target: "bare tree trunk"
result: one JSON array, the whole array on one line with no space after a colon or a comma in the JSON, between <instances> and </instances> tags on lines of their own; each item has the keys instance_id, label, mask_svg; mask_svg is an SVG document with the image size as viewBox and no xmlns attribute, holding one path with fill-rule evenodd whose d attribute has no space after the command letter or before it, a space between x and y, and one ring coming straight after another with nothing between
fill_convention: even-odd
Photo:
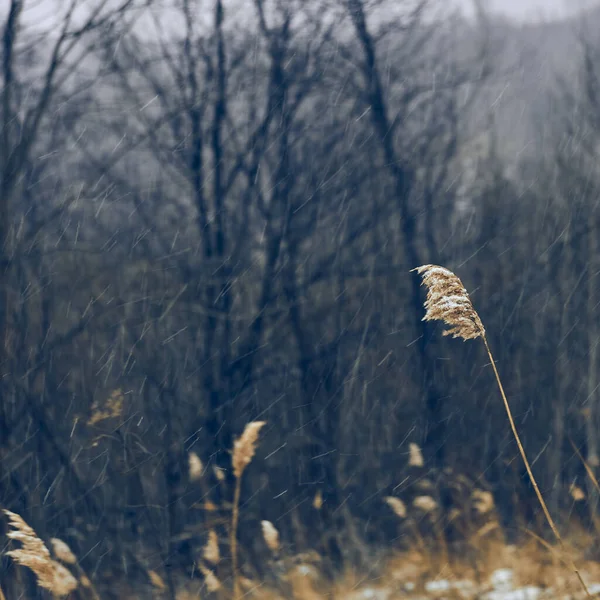
<instances>
[{"instance_id":1,"label":"bare tree trunk","mask_svg":"<svg viewBox=\"0 0 600 600\"><path fill-rule=\"evenodd\" d=\"M394 194L401 218L401 236L405 260L408 268L415 268L423 263L422 255L417 243L416 218L409 204L409 197L413 182L413 174L408 167L404 165L393 144L392 125L389 115L384 91L381 81L374 40L368 29L365 8L362 0L348 0L348 5L353 24L364 54L364 75L371 118L383 151L385 162L394 181ZM430 336L428 324L419 318L414 318L414 338L417 342L419 378L424 390L426 412L427 416L425 426L425 446L432 459L439 464L443 464L444 454L445 422L442 415L443 403L443 396L439 391L435 382L435 370L428 346ZM412 277L410 281L411 294L409 303L410 309L415 316L420 315L422 311L422 293L420 283L417 277Z\"/></svg>"}]
</instances>

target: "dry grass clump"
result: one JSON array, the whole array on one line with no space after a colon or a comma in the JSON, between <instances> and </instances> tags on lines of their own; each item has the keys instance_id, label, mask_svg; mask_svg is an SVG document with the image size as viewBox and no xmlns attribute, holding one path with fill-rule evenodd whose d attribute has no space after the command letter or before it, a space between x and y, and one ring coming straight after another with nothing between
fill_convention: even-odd
<instances>
[{"instance_id":1,"label":"dry grass clump","mask_svg":"<svg viewBox=\"0 0 600 600\"><path fill-rule=\"evenodd\" d=\"M49 591L55 596L66 596L75 590L78 586L77 580L66 567L51 558L49 550L35 532L19 515L7 510L3 510L8 519L11 530L7 535L10 539L21 542L21 548L5 552L16 562L32 570L36 576L39 586Z\"/></svg>"},{"instance_id":2,"label":"dry grass clump","mask_svg":"<svg viewBox=\"0 0 600 600\"><path fill-rule=\"evenodd\" d=\"M478 314L475 310L468 294L460 279L451 271L441 266L428 264L412 269L422 275L423 283L428 289L425 303L426 313L422 320L428 321L439 320L449 325L450 329L444 331L444 335L450 335L463 338L463 340L482 338L484 344L492 366L513 434L530 479L547 521L564 553L568 556L563 540L550 514L533 473L515 425L511 410L490 348L486 336L485 328ZM588 597L592 597L581 575L574 562L570 559L571 566Z\"/></svg>"}]
</instances>

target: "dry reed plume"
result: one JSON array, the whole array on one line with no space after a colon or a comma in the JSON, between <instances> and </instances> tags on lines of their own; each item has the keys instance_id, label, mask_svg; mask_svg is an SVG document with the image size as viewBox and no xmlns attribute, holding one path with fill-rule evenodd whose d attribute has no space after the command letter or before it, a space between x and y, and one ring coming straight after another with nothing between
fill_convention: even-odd
<instances>
[{"instance_id":1,"label":"dry reed plume","mask_svg":"<svg viewBox=\"0 0 600 600\"><path fill-rule=\"evenodd\" d=\"M438 509L438 505L435 499L430 496L419 496L414 498L413 502L413 506L418 509L426 513L433 513Z\"/></svg>"},{"instance_id":2,"label":"dry reed plume","mask_svg":"<svg viewBox=\"0 0 600 600\"><path fill-rule=\"evenodd\" d=\"M492 493L484 490L477 489L473 491L471 496L474 509L480 514L486 514L492 511L495 507L494 499Z\"/></svg>"},{"instance_id":3,"label":"dry reed plume","mask_svg":"<svg viewBox=\"0 0 600 600\"><path fill-rule=\"evenodd\" d=\"M276 554L280 550L280 545L279 532L271 522L267 520L263 520L261 523L263 537L267 546L272 552Z\"/></svg>"},{"instance_id":4,"label":"dry reed plume","mask_svg":"<svg viewBox=\"0 0 600 600\"><path fill-rule=\"evenodd\" d=\"M225 471L217 466L213 466L213 473L218 482L223 482L225 479Z\"/></svg>"},{"instance_id":5,"label":"dry reed plume","mask_svg":"<svg viewBox=\"0 0 600 600\"><path fill-rule=\"evenodd\" d=\"M51 538L50 541L52 548L53 553L56 558L65 564L73 565L77 565L77 560L74 554L71 550L69 546L62 540L57 538Z\"/></svg>"},{"instance_id":6,"label":"dry reed plume","mask_svg":"<svg viewBox=\"0 0 600 600\"><path fill-rule=\"evenodd\" d=\"M409 443L409 466L419 468L424 466L424 461L420 447L415 443Z\"/></svg>"},{"instance_id":7,"label":"dry reed plume","mask_svg":"<svg viewBox=\"0 0 600 600\"><path fill-rule=\"evenodd\" d=\"M222 586L220 581L212 570L202 565L201 564L200 569L203 575L207 591L211 593L216 592L220 590Z\"/></svg>"},{"instance_id":8,"label":"dry reed plume","mask_svg":"<svg viewBox=\"0 0 600 600\"><path fill-rule=\"evenodd\" d=\"M99 597L94 586L82 567L79 562L76 556L72 551L68 544L59 538L51 538L50 542L52 549L52 553L57 560L65 564L73 566L76 570L78 574L79 584L83 587L87 588L93 600L99 600Z\"/></svg>"},{"instance_id":9,"label":"dry reed plume","mask_svg":"<svg viewBox=\"0 0 600 600\"><path fill-rule=\"evenodd\" d=\"M267 422L261 421L256 421L247 424L242 434L234 443L232 462L234 475L236 480L235 485L230 538L230 546L232 562L233 584L233 592L235 600L239 597L239 582L237 564L237 532L239 517L239 507L241 491L241 480L243 473L254 457L260 431Z\"/></svg>"},{"instance_id":10,"label":"dry reed plume","mask_svg":"<svg viewBox=\"0 0 600 600\"><path fill-rule=\"evenodd\" d=\"M18 563L31 569L37 577L38 585L49 591L55 596L66 596L77 588L78 582L68 569L58 562L52 559L49 550L35 532L19 515L7 510L3 510L8 518L11 529L7 534L9 538L22 543L20 548L5 553Z\"/></svg>"},{"instance_id":11,"label":"dry reed plume","mask_svg":"<svg viewBox=\"0 0 600 600\"><path fill-rule=\"evenodd\" d=\"M460 279L452 271L437 265L425 265L412 269L422 276L423 283L428 289L425 303L426 313L423 320L428 321L440 320L451 327L442 333L467 340L481 338L491 363L513 434L531 482L546 519L553 533L566 556L569 556L562 538L548 509L545 501L534 476L515 424L510 406L505 393L492 353L487 340L484 326L478 314L474 308L467 292ZM576 565L570 560L571 566L588 597L592 597Z\"/></svg>"},{"instance_id":12,"label":"dry reed plume","mask_svg":"<svg viewBox=\"0 0 600 600\"><path fill-rule=\"evenodd\" d=\"M166 591L167 587L163 579L156 571L152 570L147 570L147 574L153 587L161 591Z\"/></svg>"},{"instance_id":13,"label":"dry reed plume","mask_svg":"<svg viewBox=\"0 0 600 600\"><path fill-rule=\"evenodd\" d=\"M266 422L262 421L258 421L247 424L241 436L234 442L233 462L234 475L236 479L240 479L245 469L250 463L255 453L259 432Z\"/></svg>"},{"instance_id":14,"label":"dry reed plume","mask_svg":"<svg viewBox=\"0 0 600 600\"><path fill-rule=\"evenodd\" d=\"M124 407L124 395L121 389L119 388L112 391L109 397L102 403L95 400L91 407L92 413L87 423L89 425L95 425L102 421L113 418L118 418L122 415Z\"/></svg>"},{"instance_id":15,"label":"dry reed plume","mask_svg":"<svg viewBox=\"0 0 600 600\"><path fill-rule=\"evenodd\" d=\"M317 490L313 499L313 504L312 502L313 507L317 510L321 509L323 505L323 496L321 490Z\"/></svg>"},{"instance_id":16,"label":"dry reed plume","mask_svg":"<svg viewBox=\"0 0 600 600\"><path fill-rule=\"evenodd\" d=\"M406 506L402 500L396 497L390 496L386 496L384 500L396 515L398 517L402 519L407 517L407 511Z\"/></svg>"},{"instance_id":17,"label":"dry reed plume","mask_svg":"<svg viewBox=\"0 0 600 600\"><path fill-rule=\"evenodd\" d=\"M215 565L220 561L220 554L217 534L212 528L209 532L207 542L203 549L203 558L208 562Z\"/></svg>"},{"instance_id":18,"label":"dry reed plume","mask_svg":"<svg viewBox=\"0 0 600 600\"><path fill-rule=\"evenodd\" d=\"M574 502L578 502L586 500L586 496L582 489L579 486L572 484L569 490L571 496Z\"/></svg>"},{"instance_id":19,"label":"dry reed plume","mask_svg":"<svg viewBox=\"0 0 600 600\"><path fill-rule=\"evenodd\" d=\"M190 481L197 481L201 479L203 475L204 471L204 466L201 460L197 454L191 451L188 455L188 473Z\"/></svg>"}]
</instances>

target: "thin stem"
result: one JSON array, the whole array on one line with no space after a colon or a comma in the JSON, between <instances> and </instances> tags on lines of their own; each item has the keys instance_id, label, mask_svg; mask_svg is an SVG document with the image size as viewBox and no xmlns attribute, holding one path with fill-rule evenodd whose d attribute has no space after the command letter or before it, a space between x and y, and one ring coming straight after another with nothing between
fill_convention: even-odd
<instances>
[{"instance_id":1,"label":"thin stem","mask_svg":"<svg viewBox=\"0 0 600 600\"><path fill-rule=\"evenodd\" d=\"M535 492L547 521L562 549L565 555L569 557L570 565L578 578L588 598L592 597L578 569L567 551L562 538L554 521L551 516L533 473L530 464L528 460L513 418L511 409L506 396L495 362L485 335L482 338L491 363L504 404L511 428L532 485L533 485Z\"/></svg>"},{"instance_id":2,"label":"thin stem","mask_svg":"<svg viewBox=\"0 0 600 600\"><path fill-rule=\"evenodd\" d=\"M232 514L232 520L230 536L230 547L232 564L233 584L233 596L234 600L239 599L239 587L237 563L237 532L239 517L239 505L241 493L241 473L240 476L236 478Z\"/></svg>"}]
</instances>

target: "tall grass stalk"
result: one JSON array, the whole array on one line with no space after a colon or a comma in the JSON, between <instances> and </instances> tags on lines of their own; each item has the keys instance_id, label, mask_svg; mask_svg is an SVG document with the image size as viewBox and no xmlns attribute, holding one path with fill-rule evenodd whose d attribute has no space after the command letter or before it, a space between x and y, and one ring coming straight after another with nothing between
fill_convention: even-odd
<instances>
[{"instance_id":1,"label":"tall grass stalk","mask_svg":"<svg viewBox=\"0 0 600 600\"><path fill-rule=\"evenodd\" d=\"M590 599L591 595L577 567L567 551L562 537L548 509L545 501L534 476L516 427L510 406L486 336L485 328L478 314L475 310L469 296L460 279L451 271L443 267L435 265L424 265L414 269L423 277L423 283L428 289L425 305L426 313L423 319L427 321L441 320L451 327L442 333L465 340L481 338L491 363L512 431L514 437L536 495L546 519L565 556L569 557L569 563L586 593Z\"/></svg>"},{"instance_id":2,"label":"tall grass stalk","mask_svg":"<svg viewBox=\"0 0 600 600\"><path fill-rule=\"evenodd\" d=\"M244 471L253 459L258 441L258 436L261 429L266 423L263 421L256 421L247 424L242 434L234 443L233 456L232 461L235 480L235 486L232 513L232 519L230 535L230 547L232 564L233 586L233 596L234 600L238 600L240 596L237 553L237 532L239 520L239 508L241 493L241 480Z\"/></svg>"}]
</instances>

